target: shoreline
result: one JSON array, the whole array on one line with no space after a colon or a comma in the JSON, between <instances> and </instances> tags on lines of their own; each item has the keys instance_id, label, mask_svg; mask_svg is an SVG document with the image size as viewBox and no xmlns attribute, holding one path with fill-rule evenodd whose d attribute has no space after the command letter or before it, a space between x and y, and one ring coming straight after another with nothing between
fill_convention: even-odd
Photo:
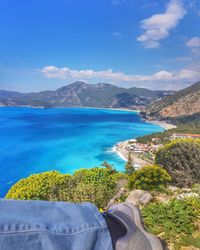
<instances>
[{"instance_id":1,"label":"shoreline","mask_svg":"<svg viewBox=\"0 0 200 250\"><path fill-rule=\"evenodd\" d=\"M30 106L26 105L22 106L1 106L0 104L0 108L25 108L42 109L70 109L68 108L75 109L97 109L108 110L119 111L123 111L139 113L142 111L140 110L136 110L125 108L116 108L100 107L77 107L79 106L75 107L50 107L36 106L38 107L34 106Z\"/></svg>"},{"instance_id":2,"label":"shoreline","mask_svg":"<svg viewBox=\"0 0 200 250\"><path fill-rule=\"evenodd\" d=\"M142 119L147 123L148 123L152 124L157 125L164 128L166 130L172 129L177 127L177 126L172 124L165 121L155 120L151 120L153 121L146 119Z\"/></svg>"},{"instance_id":3,"label":"shoreline","mask_svg":"<svg viewBox=\"0 0 200 250\"><path fill-rule=\"evenodd\" d=\"M123 156L123 153L118 150L118 145L123 142L121 142L117 143L114 147L113 145L112 152L116 154L120 157L120 158L126 162L127 162L127 158L126 158L124 154Z\"/></svg>"},{"instance_id":4,"label":"shoreline","mask_svg":"<svg viewBox=\"0 0 200 250\"><path fill-rule=\"evenodd\" d=\"M127 162L128 157L129 153L129 152L126 148L129 143L129 140L125 140L127 141L120 142L118 143L114 146L112 151L117 154L120 158L126 162ZM146 166L150 164L151 164L151 162L143 159L134 154L131 154L131 157L134 163L134 165L138 168L142 168L140 167Z\"/></svg>"},{"instance_id":5,"label":"shoreline","mask_svg":"<svg viewBox=\"0 0 200 250\"><path fill-rule=\"evenodd\" d=\"M113 146L113 152L114 152L123 160L127 162L128 156L129 151L126 148L129 143L129 141L133 139L133 138L130 139L125 141L119 142ZM172 129L178 127L174 125L166 122L165 121L153 120L151 121L147 119L141 119L146 123L153 124L161 127L165 129L163 130L167 130ZM139 157L134 154L131 154L133 161L136 165L140 165L140 167L142 167L151 164L151 163Z\"/></svg>"}]
</instances>

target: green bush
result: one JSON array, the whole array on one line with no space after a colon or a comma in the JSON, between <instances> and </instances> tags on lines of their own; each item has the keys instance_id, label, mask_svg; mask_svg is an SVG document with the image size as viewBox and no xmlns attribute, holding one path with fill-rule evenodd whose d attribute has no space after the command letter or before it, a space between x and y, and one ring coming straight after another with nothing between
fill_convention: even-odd
<instances>
[{"instance_id":1,"label":"green bush","mask_svg":"<svg viewBox=\"0 0 200 250\"><path fill-rule=\"evenodd\" d=\"M150 232L154 234L159 234L162 238L171 242L176 242L176 240L184 235L191 235L196 229L195 223L198 218L199 220L200 204L200 198L194 198L186 200L173 200L167 203L152 203L141 210L145 225Z\"/></svg>"},{"instance_id":2,"label":"green bush","mask_svg":"<svg viewBox=\"0 0 200 250\"><path fill-rule=\"evenodd\" d=\"M130 176L129 183L129 188L131 189L135 189L154 190L159 190L163 189L166 185L167 183L171 181L171 178L169 174L162 168L156 165L152 165L154 166L146 166L136 171Z\"/></svg>"},{"instance_id":3,"label":"green bush","mask_svg":"<svg viewBox=\"0 0 200 250\"><path fill-rule=\"evenodd\" d=\"M116 182L117 181L124 180L128 180L129 178L129 177L126 173L120 172L116 172L118 173L115 173L111 175L112 179Z\"/></svg>"},{"instance_id":4,"label":"green bush","mask_svg":"<svg viewBox=\"0 0 200 250\"><path fill-rule=\"evenodd\" d=\"M65 187L70 178L70 175L65 175L60 173L56 171L52 171L50 172L46 172L38 174L34 174L28 177L29 178L22 179L12 186L8 192L6 196L6 198L15 199L22 199L26 200L33 199L46 200L50 200L51 196L55 196L55 193L57 189L61 189Z\"/></svg>"},{"instance_id":5,"label":"green bush","mask_svg":"<svg viewBox=\"0 0 200 250\"><path fill-rule=\"evenodd\" d=\"M192 246L196 248L200 249L200 237L196 236L198 237L195 237L191 235L186 235L188 236L183 236L178 243L175 244L175 248L176 250L180 250L181 248L181 246Z\"/></svg>"},{"instance_id":6,"label":"green bush","mask_svg":"<svg viewBox=\"0 0 200 250\"><path fill-rule=\"evenodd\" d=\"M83 169L76 171L74 175L71 176L54 171L37 174L32 175L27 178L21 180L12 186L8 192L5 198L16 199L22 199L29 200L33 199L46 200L53 200L75 202L85 202L85 201L94 203L98 207L105 207L109 201L114 195L116 190L116 182L112 177L110 170L103 168L95 168L91 169Z\"/></svg>"},{"instance_id":7,"label":"green bush","mask_svg":"<svg viewBox=\"0 0 200 250\"><path fill-rule=\"evenodd\" d=\"M174 184L180 187L188 187L192 186L192 184L196 183L200 183L200 140L196 139L182 139L176 140L171 142L167 144L157 152L155 160L156 164L161 166L172 176Z\"/></svg>"},{"instance_id":8,"label":"green bush","mask_svg":"<svg viewBox=\"0 0 200 250\"><path fill-rule=\"evenodd\" d=\"M115 184L111 177L112 172L109 170L105 168L94 168L90 169L82 169L75 171L75 173L73 176L78 183L80 181L86 184L93 182L97 184L100 183L102 183L110 187L114 187L115 185Z\"/></svg>"},{"instance_id":9,"label":"green bush","mask_svg":"<svg viewBox=\"0 0 200 250\"><path fill-rule=\"evenodd\" d=\"M103 208L106 207L111 198L114 196L114 193L112 188L108 188L107 185L100 183L97 186L96 184L92 182L93 183L86 183L88 184L81 183L77 185L74 191L73 201L76 202L90 202L94 204L99 208Z\"/></svg>"}]
</instances>

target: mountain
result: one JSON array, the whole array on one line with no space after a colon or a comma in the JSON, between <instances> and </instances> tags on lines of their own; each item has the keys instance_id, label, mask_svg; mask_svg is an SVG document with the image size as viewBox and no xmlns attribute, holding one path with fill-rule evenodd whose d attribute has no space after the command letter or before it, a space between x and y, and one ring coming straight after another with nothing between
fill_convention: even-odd
<instances>
[{"instance_id":1,"label":"mountain","mask_svg":"<svg viewBox=\"0 0 200 250\"><path fill-rule=\"evenodd\" d=\"M54 91L43 91L35 93L23 93L1 90L0 91L0 106L22 106L45 107L45 108L52 107L100 107L123 108L140 108L145 106L149 104L153 101L160 99L167 95L172 93L172 91L155 91L142 88L129 88L129 89L118 87L114 85L105 83L89 84L79 81L60 88Z\"/></svg>"},{"instance_id":2,"label":"mountain","mask_svg":"<svg viewBox=\"0 0 200 250\"><path fill-rule=\"evenodd\" d=\"M196 120L200 118L200 82L197 82L189 87L179 91L156 102L150 105L147 109L147 116L151 119L163 119L185 121L189 121Z\"/></svg>"}]
</instances>

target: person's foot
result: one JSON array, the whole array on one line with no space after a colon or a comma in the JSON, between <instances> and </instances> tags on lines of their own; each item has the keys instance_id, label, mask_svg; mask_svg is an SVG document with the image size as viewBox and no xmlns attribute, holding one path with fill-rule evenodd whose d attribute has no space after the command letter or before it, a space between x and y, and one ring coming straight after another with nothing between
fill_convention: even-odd
<instances>
[{"instance_id":1,"label":"person's foot","mask_svg":"<svg viewBox=\"0 0 200 250\"><path fill-rule=\"evenodd\" d=\"M126 234L122 237L117 240L115 245L115 249L118 250L162 250L163 248L161 243L159 239L155 236L146 232L143 228L142 224L141 223L140 215L138 209L131 204L129 203L122 203L114 205L113 205L109 208L108 212L119 220L124 224L127 230Z\"/></svg>"}]
</instances>

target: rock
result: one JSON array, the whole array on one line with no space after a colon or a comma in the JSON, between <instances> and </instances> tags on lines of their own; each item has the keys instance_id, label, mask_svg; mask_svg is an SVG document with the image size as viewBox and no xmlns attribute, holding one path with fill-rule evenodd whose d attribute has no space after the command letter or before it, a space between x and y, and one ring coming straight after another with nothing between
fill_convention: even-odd
<instances>
[{"instance_id":1,"label":"rock","mask_svg":"<svg viewBox=\"0 0 200 250\"><path fill-rule=\"evenodd\" d=\"M188 193L182 193L176 196L177 199L184 199L192 197L198 197L200 196L196 193L192 192Z\"/></svg>"},{"instance_id":2,"label":"rock","mask_svg":"<svg viewBox=\"0 0 200 250\"><path fill-rule=\"evenodd\" d=\"M114 204L116 200L120 198L122 195L126 193L126 190L123 186L116 194L115 196L114 194L114 196L109 202L106 208L108 208Z\"/></svg>"},{"instance_id":3,"label":"rock","mask_svg":"<svg viewBox=\"0 0 200 250\"><path fill-rule=\"evenodd\" d=\"M169 186L168 189L169 190L173 192L178 191L180 189L174 186Z\"/></svg>"},{"instance_id":4,"label":"rock","mask_svg":"<svg viewBox=\"0 0 200 250\"><path fill-rule=\"evenodd\" d=\"M151 194L147 192L139 199L139 202L143 205L148 204L152 199L153 198Z\"/></svg>"},{"instance_id":5,"label":"rock","mask_svg":"<svg viewBox=\"0 0 200 250\"><path fill-rule=\"evenodd\" d=\"M144 205L150 202L152 199L153 198L151 194L146 191L140 190L133 190L133 192L132 190L126 200L126 202L130 203L134 205L138 205L140 204Z\"/></svg>"},{"instance_id":6,"label":"rock","mask_svg":"<svg viewBox=\"0 0 200 250\"><path fill-rule=\"evenodd\" d=\"M166 203L171 199L174 197L172 196L167 196L169 195L159 193L159 194L154 197L155 200L159 202Z\"/></svg>"}]
</instances>

